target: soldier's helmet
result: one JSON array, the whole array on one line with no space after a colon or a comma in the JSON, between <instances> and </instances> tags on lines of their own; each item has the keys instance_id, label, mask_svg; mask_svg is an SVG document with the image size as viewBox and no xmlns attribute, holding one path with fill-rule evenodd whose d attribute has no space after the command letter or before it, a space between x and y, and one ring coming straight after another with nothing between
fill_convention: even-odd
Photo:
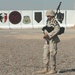
<instances>
[{"instance_id":1,"label":"soldier's helmet","mask_svg":"<svg viewBox=\"0 0 75 75\"><path fill-rule=\"evenodd\" d=\"M47 16L51 15L49 16L55 16L55 12L52 10L47 10L46 15Z\"/></svg>"}]
</instances>

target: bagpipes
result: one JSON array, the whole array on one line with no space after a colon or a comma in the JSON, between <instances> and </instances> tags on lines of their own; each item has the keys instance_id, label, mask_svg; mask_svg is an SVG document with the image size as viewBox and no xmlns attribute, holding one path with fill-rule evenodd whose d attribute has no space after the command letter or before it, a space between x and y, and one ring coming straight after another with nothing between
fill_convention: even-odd
<instances>
[{"instance_id":1,"label":"bagpipes","mask_svg":"<svg viewBox=\"0 0 75 75\"><path fill-rule=\"evenodd\" d=\"M62 23L62 22L64 18L64 13L59 12L61 11L58 12L59 9L60 11L60 7L62 2L60 2L56 10L56 12L54 18L56 16L59 22ZM42 29L43 31L46 30L49 32L50 32L55 29L53 28L55 27L50 27L44 26ZM60 27L60 32L59 30L58 35L62 35L60 34L64 33L65 29L64 27ZM45 22L48 22L48 18L47 21Z\"/></svg>"}]
</instances>

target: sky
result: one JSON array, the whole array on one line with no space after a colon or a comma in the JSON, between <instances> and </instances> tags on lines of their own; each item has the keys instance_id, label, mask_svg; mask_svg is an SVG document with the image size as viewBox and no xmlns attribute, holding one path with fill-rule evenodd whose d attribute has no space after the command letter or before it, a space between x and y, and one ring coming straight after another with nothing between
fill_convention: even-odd
<instances>
[{"instance_id":1,"label":"sky","mask_svg":"<svg viewBox=\"0 0 75 75\"><path fill-rule=\"evenodd\" d=\"M75 7L74 3L75 1L73 0L0 0L0 10L44 10L51 9L55 10L57 7L60 1L62 2L61 7L60 9L63 10L74 10L75 9L74 5Z\"/></svg>"}]
</instances>

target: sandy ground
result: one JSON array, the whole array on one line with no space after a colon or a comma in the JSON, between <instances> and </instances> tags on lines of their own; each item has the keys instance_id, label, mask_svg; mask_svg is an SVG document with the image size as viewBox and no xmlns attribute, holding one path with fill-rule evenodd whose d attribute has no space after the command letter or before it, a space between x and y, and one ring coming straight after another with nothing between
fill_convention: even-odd
<instances>
[{"instance_id":1,"label":"sandy ground","mask_svg":"<svg viewBox=\"0 0 75 75\"><path fill-rule=\"evenodd\" d=\"M33 72L40 70L43 68L43 58L42 60L43 51L44 39L41 37L43 37L43 33L42 33L41 29L9 29L11 30L5 29L0 29L0 75L32 75ZM57 72L58 70L57 74L53 74L56 75L75 75L75 29L73 28L67 28L64 34L60 35L59 37L61 41L58 45L57 62ZM36 74L38 73L34 74L35 75L43 75L41 74Z\"/></svg>"}]
</instances>

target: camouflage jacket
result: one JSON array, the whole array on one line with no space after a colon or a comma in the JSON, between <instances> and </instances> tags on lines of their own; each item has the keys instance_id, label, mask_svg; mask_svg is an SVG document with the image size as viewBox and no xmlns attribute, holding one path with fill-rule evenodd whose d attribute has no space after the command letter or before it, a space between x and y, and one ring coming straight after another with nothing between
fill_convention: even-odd
<instances>
[{"instance_id":1,"label":"camouflage jacket","mask_svg":"<svg viewBox=\"0 0 75 75\"><path fill-rule=\"evenodd\" d=\"M48 34L51 39L52 37L52 40L58 43L60 41L57 35L57 33L58 33L60 29L60 25L59 24L55 19L56 18L52 18L50 22L49 20L46 25L49 27L51 26L54 27L54 30L53 30L49 33Z\"/></svg>"}]
</instances>

